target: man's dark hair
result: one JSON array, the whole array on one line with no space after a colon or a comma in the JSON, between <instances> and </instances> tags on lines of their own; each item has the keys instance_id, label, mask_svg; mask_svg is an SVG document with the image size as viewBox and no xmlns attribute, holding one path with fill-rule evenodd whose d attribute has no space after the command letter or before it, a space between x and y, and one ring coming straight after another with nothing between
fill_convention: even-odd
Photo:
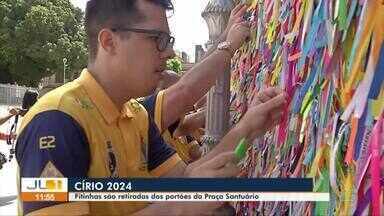
<instances>
[{"instance_id":1,"label":"man's dark hair","mask_svg":"<svg viewBox=\"0 0 384 216\"><path fill-rule=\"evenodd\" d=\"M31 106L32 107L35 104L38 98L38 93L36 91L28 90L27 90L24 95L23 98L22 105L22 109L25 110L29 110Z\"/></svg>"},{"instance_id":2,"label":"man's dark hair","mask_svg":"<svg viewBox=\"0 0 384 216\"><path fill-rule=\"evenodd\" d=\"M89 56L90 61L92 61L96 58L98 45L98 35L101 29L105 28L109 28L126 27L132 23L143 21L145 18L143 14L136 8L136 4L138 0L89 0L87 3L85 17L85 27L87 35ZM167 10L173 10L173 5L171 0L146 0L160 6Z\"/></svg>"}]
</instances>

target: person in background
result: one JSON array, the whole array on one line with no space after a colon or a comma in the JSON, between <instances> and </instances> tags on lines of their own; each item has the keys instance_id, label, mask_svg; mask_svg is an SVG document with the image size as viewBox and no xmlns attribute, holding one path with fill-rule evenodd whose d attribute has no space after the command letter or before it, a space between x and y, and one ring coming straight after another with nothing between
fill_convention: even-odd
<instances>
[{"instance_id":1,"label":"person in background","mask_svg":"<svg viewBox=\"0 0 384 216\"><path fill-rule=\"evenodd\" d=\"M162 73L162 75L161 80L160 80L158 85L154 93L159 93L160 91L165 89L168 88L176 83L180 80L181 76L177 73L173 71L169 70L167 70Z\"/></svg>"},{"instance_id":2,"label":"person in background","mask_svg":"<svg viewBox=\"0 0 384 216\"><path fill-rule=\"evenodd\" d=\"M2 169L4 164L7 163L7 159L6 155L0 152L0 171Z\"/></svg>"},{"instance_id":3,"label":"person in background","mask_svg":"<svg viewBox=\"0 0 384 216\"><path fill-rule=\"evenodd\" d=\"M12 108L7 112L9 112L6 116L0 117L0 126L6 122L11 118L21 113L21 109L19 108Z\"/></svg>"},{"instance_id":4,"label":"person in background","mask_svg":"<svg viewBox=\"0 0 384 216\"><path fill-rule=\"evenodd\" d=\"M26 115L26 114L30 109L37 101L39 97L39 93L37 91L31 90L27 90L23 96L22 109L20 114L22 117Z\"/></svg>"},{"instance_id":5,"label":"person in background","mask_svg":"<svg viewBox=\"0 0 384 216\"><path fill-rule=\"evenodd\" d=\"M23 117L33 104L36 103L38 95L39 94L35 91L31 90L27 90L24 94L21 108L15 107L14 107L9 110L9 114L5 116L0 118L0 126L6 122L13 117L19 118L18 117L18 116L22 116ZM0 132L0 140L7 140L10 138L14 139L17 136L14 134L5 134ZM15 121L17 121L16 118Z\"/></svg>"},{"instance_id":6,"label":"person in background","mask_svg":"<svg viewBox=\"0 0 384 216\"><path fill-rule=\"evenodd\" d=\"M205 115L197 115L193 113L189 113L191 114L184 115L174 123L167 128L163 131L160 131L162 138L168 144L172 146L176 151L182 160L187 163L190 163L200 158L201 155L200 146L197 140L193 139L192 133L199 128L204 127ZM179 81L181 77L177 73L173 71L167 70L162 73L162 77L156 90L156 92L159 92L170 87ZM158 107L155 107L154 112L148 113L158 126L161 124L160 120L161 114ZM149 97L145 97L138 100L147 110L150 110L150 107L153 106L153 98ZM199 120L203 124L198 124Z\"/></svg>"},{"instance_id":7,"label":"person in background","mask_svg":"<svg viewBox=\"0 0 384 216\"><path fill-rule=\"evenodd\" d=\"M38 93L35 91L31 90L27 90L24 94L21 108L11 108L8 115L0 119L0 126L10 119L10 118L15 117L15 119L11 127L9 134L5 134L0 132L0 140L4 140L6 141L6 145L10 146L9 155L9 159L7 160L7 158L5 154L0 152L0 169L2 169L3 165L8 161L9 162L13 159L15 152L15 140L17 136L16 131L19 118L19 116L23 117L28 111L36 102L38 97Z\"/></svg>"},{"instance_id":8,"label":"person in background","mask_svg":"<svg viewBox=\"0 0 384 216\"><path fill-rule=\"evenodd\" d=\"M7 134L0 132L0 140L2 140L15 139L16 137L16 135L15 134L9 135L11 134Z\"/></svg>"}]
</instances>

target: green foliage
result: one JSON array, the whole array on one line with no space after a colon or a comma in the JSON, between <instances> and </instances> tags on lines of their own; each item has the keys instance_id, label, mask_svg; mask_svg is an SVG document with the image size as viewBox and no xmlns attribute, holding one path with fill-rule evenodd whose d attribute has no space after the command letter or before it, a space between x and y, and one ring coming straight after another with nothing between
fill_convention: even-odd
<instances>
[{"instance_id":1,"label":"green foliage","mask_svg":"<svg viewBox=\"0 0 384 216\"><path fill-rule=\"evenodd\" d=\"M167 61L167 69L170 70L171 70L179 74L182 72L182 67L183 67L181 59L178 57L174 57L176 58L170 59Z\"/></svg>"},{"instance_id":2,"label":"green foliage","mask_svg":"<svg viewBox=\"0 0 384 216\"><path fill-rule=\"evenodd\" d=\"M83 25L83 12L78 8L74 8L69 0L2 0L0 3L0 82L5 82L10 81L3 79L5 74L11 75L12 80L20 84L31 86L36 86L42 78L51 75L56 72L62 72L64 68L63 61L63 57L68 59L66 70L68 79L72 74L86 66L87 59L86 36Z\"/></svg>"}]
</instances>

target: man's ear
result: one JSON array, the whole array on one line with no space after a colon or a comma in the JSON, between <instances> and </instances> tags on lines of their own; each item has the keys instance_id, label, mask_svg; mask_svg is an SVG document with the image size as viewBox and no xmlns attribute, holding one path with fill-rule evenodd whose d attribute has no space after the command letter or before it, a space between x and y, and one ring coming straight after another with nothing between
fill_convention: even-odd
<instances>
[{"instance_id":1,"label":"man's ear","mask_svg":"<svg viewBox=\"0 0 384 216\"><path fill-rule=\"evenodd\" d=\"M102 29L99 33L98 38L99 46L100 44L100 49L104 50L104 52L109 53L107 54L114 55L116 52L116 35L109 29Z\"/></svg>"}]
</instances>

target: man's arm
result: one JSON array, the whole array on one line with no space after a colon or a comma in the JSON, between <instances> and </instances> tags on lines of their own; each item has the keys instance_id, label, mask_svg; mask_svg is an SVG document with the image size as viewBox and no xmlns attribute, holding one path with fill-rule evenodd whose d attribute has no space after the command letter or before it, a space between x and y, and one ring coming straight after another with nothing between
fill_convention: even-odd
<instances>
[{"instance_id":1,"label":"man's arm","mask_svg":"<svg viewBox=\"0 0 384 216\"><path fill-rule=\"evenodd\" d=\"M218 44L225 41L229 32L230 29L234 24L239 23L243 21L243 17L248 8L249 7L245 4L238 4L231 12L226 29L224 31L205 54L202 58L203 59L204 59L213 53L217 48Z\"/></svg>"},{"instance_id":2,"label":"man's arm","mask_svg":"<svg viewBox=\"0 0 384 216\"><path fill-rule=\"evenodd\" d=\"M242 138L246 138L250 143L257 137L261 136L278 124L281 118L285 105L287 107L286 94L279 89L275 88L269 88L256 94L247 112L237 125L232 129L228 133L215 148L214 148L206 155L199 160L189 165L187 169L188 171L198 166L217 155L223 152L232 151L234 150Z\"/></svg>"},{"instance_id":3,"label":"man's arm","mask_svg":"<svg viewBox=\"0 0 384 216\"><path fill-rule=\"evenodd\" d=\"M165 91L162 116L162 128L168 128L173 123L182 115L186 113L189 107L192 107L194 103L198 101L201 97L207 93L209 89L213 86L218 76L224 72L230 65L232 56L234 51L237 50L249 35L249 25L246 23L238 23L240 24L235 24L228 34L227 41L231 42L231 47L232 51L222 50L216 50L209 56L190 70L189 72L182 77L180 81L166 90Z\"/></svg>"},{"instance_id":4,"label":"man's arm","mask_svg":"<svg viewBox=\"0 0 384 216\"><path fill-rule=\"evenodd\" d=\"M205 109L201 109L203 110L200 110L195 113L190 114L185 116L185 117L179 125L175 132L174 131L174 136L177 137L189 135L194 131L200 128L203 128L205 124L205 114L206 110Z\"/></svg>"},{"instance_id":5,"label":"man's arm","mask_svg":"<svg viewBox=\"0 0 384 216\"><path fill-rule=\"evenodd\" d=\"M198 160L188 165L188 166L185 171L185 173L189 173L193 171L195 168L200 166L217 155L223 153L221 152L233 151L236 147L239 142L242 138L246 138L248 139L250 138L250 134L251 132L249 128L243 124L238 124L227 133L215 148L214 148L207 154L202 157Z\"/></svg>"},{"instance_id":6,"label":"man's arm","mask_svg":"<svg viewBox=\"0 0 384 216\"><path fill-rule=\"evenodd\" d=\"M184 163L180 163L171 170L163 176L170 177L176 177L189 176L193 173L196 168L201 166L208 161L213 159L214 157L223 153L224 152L229 152L234 150L239 141L243 138L250 138L251 134L250 127L245 125L244 123L239 123L226 134L219 144L206 155L200 159L188 165L188 166ZM210 177L215 177L214 175Z\"/></svg>"},{"instance_id":7,"label":"man's arm","mask_svg":"<svg viewBox=\"0 0 384 216\"><path fill-rule=\"evenodd\" d=\"M23 111L19 108L13 108L9 110L9 114L6 116L2 118L0 118L0 125L4 124L7 121L14 116L19 114Z\"/></svg>"},{"instance_id":8,"label":"man's arm","mask_svg":"<svg viewBox=\"0 0 384 216\"><path fill-rule=\"evenodd\" d=\"M257 137L263 135L267 131L277 125L281 118L283 110L286 105L286 94L277 88L269 88L258 93L253 99L249 109L239 123L226 134L214 149L213 149L206 155L200 159L188 165L183 171L181 166L169 172L174 176L189 175L195 168L200 166L209 160L222 153L234 150L241 139L245 138L249 141L253 140Z\"/></svg>"},{"instance_id":9,"label":"man's arm","mask_svg":"<svg viewBox=\"0 0 384 216\"><path fill-rule=\"evenodd\" d=\"M71 116L59 111L48 111L36 115L27 125L20 134L16 146L16 156L19 167L19 176L22 177L79 177L86 177L88 171L90 160L90 155L88 143L86 136L81 127ZM89 207L87 202L76 203L70 202L22 202L22 206L23 214L50 215L59 215L63 212L74 215L89 214Z\"/></svg>"},{"instance_id":10,"label":"man's arm","mask_svg":"<svg viewBox=\"0 0 384 216\"><path fill-rule=\"evenodd\" d=\"M230 65L231 55L224 51L216 51L194 67L185 75L182 78L178 83L165 90L162 118L162 128L167 128L181 116L187 112L189 108L209 90L216 80L217 77Z\"/></svg>"},{"instance_id":11,"label":"man's arm","mask_svg":"<svg viewBox=\"0 0 384 216\"><path fill-rule=\"evenodd\" d=\"M7 116L0 118L0 125L4 124L6 122L15 115L11 114L8 114Z\"/></svg>"}]
</instances>

